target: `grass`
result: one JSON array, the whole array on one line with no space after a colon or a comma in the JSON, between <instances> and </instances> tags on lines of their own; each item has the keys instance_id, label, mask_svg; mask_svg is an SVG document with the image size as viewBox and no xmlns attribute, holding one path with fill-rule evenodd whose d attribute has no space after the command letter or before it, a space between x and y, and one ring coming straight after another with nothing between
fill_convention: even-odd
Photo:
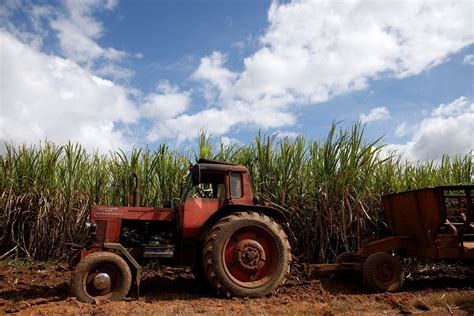
<instances>
[{"instance_id":1,"label":"grass","mask_svg":"<svg viewBox=\"0 0 474 316\"><path fill-rule=\"evenodd\" d=\"M88 217L88 209L91 204L131 205L134 181L131 175L134 171L141 180L141 205L159 207L179 196L180 186L193 159L210 158L244 164L249 168L254 192L260 199L287 213L291 222L293 252L305 261L320 262L331 260L341 251L355 249L361 239L375 239L387 233L380 201L381 194L444 184L464 184L474 182L472 153L461 156L444 156L440 162L410 163L398 155L382 159L383 146L381 139L365 140L363 125L356 123L344 130L334 123L325 139L312 140L301 137L290 139L258 134L252 143L245 145L226 145L214 146L214 138L202 133L198 145L198 150L191 155L170 150L165 144L154 150L147 148L134 148L129 154L119 150L108 155L89 153L79 144L55 145L51 143L44 143L33 146L5 144L5 154L0 155L0 255L14 249L9 256L40 260L58 259L64 256L66 242L80 242L86 238L85 222Z\"/></svg>"}]
</instances>

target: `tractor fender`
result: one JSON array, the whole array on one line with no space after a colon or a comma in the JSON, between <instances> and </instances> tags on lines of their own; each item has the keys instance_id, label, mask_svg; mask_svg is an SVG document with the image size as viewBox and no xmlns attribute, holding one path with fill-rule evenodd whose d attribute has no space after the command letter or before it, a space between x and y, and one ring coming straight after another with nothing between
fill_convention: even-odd
<instances>
[{"instance_id":1,"label":"tractor fender","mask_svg":"<svg viewBox=\"0 0 474 316\"><path fill-rule=\"evenodd\" d=\"M134 268L135 272L135 279L137 294L137 298L139 298L140 283L142 271L142 267L127 250L122 244L118 243L104 243L103 248L104 246L104 249L114 250L118 252L123 255L125 260L128 264L130 267Z\"/></svg>"},{"instance_id":2,"label":"tractor fender","mask_svg":"<svg viewBox=\"0 0 474 316\"><path fill-rule=\"evenodd\" d=\"M95 246L88 248L83 246L80 253L80 258L81 260L87 256L93 253L103 251L112 251L120 255L121 255L135 275L136 290L137 298L139 297L140 281L141 280L142 268L138 262L135 259L122 244L118 243L105 243L100 246ZM69 264L71 268L75 268L73 267L78 263L74 261L74 265Z\"/></svg>"},{"instance_id":3,"label":"tractor fender","mask_svg":"<svg viewBox=\"0 0 474 316\"><path fill-rule=\"evenodd\" d=\"M218 210L211 216L210 216L202 227L198 235L199 239L204 238L211 227L218 221L222 218L229 214L244 211L251 211L263 214L273 219L281 225L288 234L289 232L289 221L287 217L284 213L277 209L265 206L257 205L231 204L224 206Z\"/></svg>"}]
</instances>

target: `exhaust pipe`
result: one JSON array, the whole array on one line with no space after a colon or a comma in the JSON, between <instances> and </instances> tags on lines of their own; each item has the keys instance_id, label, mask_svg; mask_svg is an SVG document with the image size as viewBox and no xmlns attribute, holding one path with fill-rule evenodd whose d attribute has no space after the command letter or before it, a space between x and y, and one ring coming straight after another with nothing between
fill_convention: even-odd
<instances>
[{"instance_id":1,"label":"exhaust pipe","mask_svg":"<svg viewBox=\"0 0 474 316\"><path fill-rule=\"evenodd\" d=\"M138 177L136 173L134 171L132 175L135 179L135 187L133 197L133 206L135 207L139 207L140 205L140 182Z\"/></svg>"}]
</instances>

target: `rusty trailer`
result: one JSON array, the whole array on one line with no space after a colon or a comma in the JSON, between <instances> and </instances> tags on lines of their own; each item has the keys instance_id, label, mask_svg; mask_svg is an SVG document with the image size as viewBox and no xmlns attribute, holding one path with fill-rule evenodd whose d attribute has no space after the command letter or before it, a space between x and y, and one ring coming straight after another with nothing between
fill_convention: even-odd
<instances>
[{"instance_id":1,"label":"rusty trailer","mask_svg":"<svg viewBox=\"0 0 474 316\"><path fill-rule=\"evenodd\" d=\"M464 260L474 259L474 218L473 197L474 185L462 185L460 186L440 186L386 195L382 197L386 221L392 231L392 236L368 243L363 243L358 251L353 253L343 253L337 256L334 264L313 264L305 266L307 271L361 271L364 283L377 292L396 291L403 285L403 268L398 258L411 257L433 259L451 259Z\"/></svg>"}]
</instances>

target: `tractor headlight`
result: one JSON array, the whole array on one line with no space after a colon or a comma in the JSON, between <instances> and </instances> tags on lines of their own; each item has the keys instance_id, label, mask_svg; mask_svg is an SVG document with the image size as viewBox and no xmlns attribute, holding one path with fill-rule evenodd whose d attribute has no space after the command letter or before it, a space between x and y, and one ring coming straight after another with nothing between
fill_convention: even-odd
<instances>
[{"instance_id":1,"label":"tractor headlight","mask_svg":"<svg viewBox=\"0 0 474 316\"><path fill-rule=\"evenodd\" d=\"M95 223L87 222L86 223L86 227L92 231L93 232L94 232L96 228L96 224Z\"/></svg>"}]
</instances>

